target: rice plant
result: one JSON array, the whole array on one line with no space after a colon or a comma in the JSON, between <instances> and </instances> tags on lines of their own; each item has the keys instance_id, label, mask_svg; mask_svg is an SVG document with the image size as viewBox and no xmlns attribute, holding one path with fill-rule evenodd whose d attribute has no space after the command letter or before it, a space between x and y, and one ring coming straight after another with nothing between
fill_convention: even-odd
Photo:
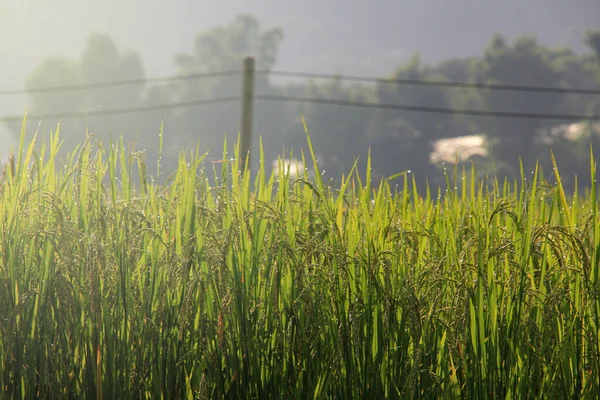
<instances>
[{"instance_id":1,"label":"rice plant","mask_svg":"<svg viewBox=\"0 0 600 400\"><path fill-rule=\"evenodd\" d=\"M126 151L122 141L104 145L89 137L61 166L56 158L60 143L58 131L47 143L24 143L25 121L15 162L6 169L0 192L0 393L2 398L123 398L317 398L594 398L600 391L600 229L596 193L596 165L590 152L590 179L586 196L570 196L563 191L556 160L550 183L537 169L517 182L479 181L474 170L456 170L447 177L447 190L417 192L415 179L406 173L372 183L369 158L365 172L354 168L335 185L316 174L292 178L281 163L277 173L266 174L264 155L254 177L237 165L239 145L211 170L204 169L202 153L181 154L177 171L161 186L146 171L144 153ZM309 154L302 154L302 164L320 172L308 134ZM392 190L392 179L400 180L400 190Z\"/></svg>"}]
</instances>

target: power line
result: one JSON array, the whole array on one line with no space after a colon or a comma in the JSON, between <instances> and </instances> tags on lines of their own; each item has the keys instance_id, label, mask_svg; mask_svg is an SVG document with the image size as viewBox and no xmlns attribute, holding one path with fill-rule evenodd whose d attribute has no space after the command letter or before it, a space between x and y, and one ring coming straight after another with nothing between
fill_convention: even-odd
<instances>
[{"instance_id":1,"label":"power line","mask_svg":"<svg viewBox=\"0 0 600 400\"><path fill-rule=\"evenodd\" d=\"M515 85L509 84L489 84L485 83L431 80L401 79L394 79L349 75L341 75L320 73L281 71L258 70L254 74L263 75L310 78L364 82L419 86L462 88L473 88L490 90L566 94L600 95L600 89L567 88ZM240 75L242 71L236 70L220 71L160 77L111 81L78 85L62 86L51 86L26 89L0 90L0 96L25 94L30 93L45 93L82 90L100 88L114 87L137 84L144 84L156 82L181 81L207 78Z\"/></svg>"},{"instance_id":2,"label":"power line","mask_svg":"<svg viewBox=\"0 0 600 400\"><path fill-rule=\"evenodd\" d=\"M258 100L292 102L346 106L375 109L382 109L444 114L512 118L577 121L593 119L598 119L598 116L567 114L550 114L492 111L444 108L440 107L418 106L383 103L373 103L328 99L272 95L259 95L254 96ZM59 119L76 118L80 117L136 113L140 112L182 108L192 106L224 103L241 100L241 96L226 97L165 104L161 105L116 109L112 110L95 110L87 112L43 114L27 116L27 120ZM8 116L0 118L0 122L17 122L23 120L22 116Z\"/></svg>"},{"instance_id":3,"label":"power line","mask_svg":"<svg viewBox=\"0 0 600 400\"><path fill-rule=\"evenodd\" d=\"M434 113L460 115L512 118L562 120L577 121L592 119L598 119L598 116L566 114L547 114L531 113L509 112L444 108L438 107L401 105L395 104L358 102L330 99L324 99L271 95L258 95L254 97L259 100L276 101L284 101L308 103L350 106L364 108L370 108L394 110L411 111L427 113Z\"/></svg>"},{"instance_id":4,"label":"power line","mask_svg":"<svg viewBox=\"0 0 600 400\"><path fill-rule=\"evenodd\" d=\"M404 85L444 87L472 88L502 91L532 92L545 93L572 94L600 95L600 89L569 88L530 86L507 84L493 84L470 82L422 80L408 79L392 79L350 75L340 75L320 73L282 71L271 71L264 70L260 71L256 71L256 74L267 74L275 76L297 77L310 78L364 82Z\"/></svg>"},{"instance_id":5,"label":"power line","mask_svg":"<svg viewBox=\"0 0 600 400\"><path fill-rule=\"evenodd\" d=\"M174 109L200 105L204 105L225 103L240 100L241 96L232 96L230 97L226 97L182 102L140 107L125 108L110 110L95 110L87 112L69 113L61 113L34 115L30 115L26 116L27 120L60 119L76 118L80 117L110 115L123 114L127 114L150 111L159 111L169 109ZM9 116L0 118L0 122L17 122L22 121L23 117L21 116Z\"/></svg>"},{"instance_id":6,"label":"power line","mask_svg":"<svg viewBox=\"0 0 600 400\"><path fill-rule=\"evenodd\" d=\"M62 86L51 86L26 89L4 90L0 90L0 96L5 95L15 95L33 93L46 93L55 92L74 91L98 88L115 87L128 85L152 83L155 82L162 82L188 80L237 75L241 75L241 71L236 71L232 70L228 71L212 72L169 76L163 77L145 78L122 80L102 82L78 85Z\"/></svg>"}]
</instances>

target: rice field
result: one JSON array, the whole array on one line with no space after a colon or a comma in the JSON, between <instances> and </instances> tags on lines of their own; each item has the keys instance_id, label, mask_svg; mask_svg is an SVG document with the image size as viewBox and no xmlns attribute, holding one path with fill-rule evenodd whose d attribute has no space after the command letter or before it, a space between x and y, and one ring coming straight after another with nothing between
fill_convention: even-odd
<instances>
[{"instance_id":1,"label":"rice field","mask_svg":"<svg viewBox=\"0 0 600 400\"><path fill-rule=\"evenodd\" d=\"M151 179L161 171L146 171L143 153L126 151L122 142L100 146L90 136L62 167L56 159L60 141L57 133L45 144L23 143L6 169L0 191L0 398L51 398L322 399L430 398L467 399L498 398L595 398L600 391L600 225L597 206L594 160L590 157L590 177L579 177L590 189L583 195L564 193L556 166L546 180L539 170L523 172L519 182L480 181L472 170L449 171L446 191L417 193L415 180L406 173L372 184L369 171L352 170L337 183L323 182L320 173L291 179L284 169L266 176L264 156L254 178L238 170L236 149L210 170L202 169L202 153L182 154L177 171L164 186ZM312 147L302 162L319 172Z\"/></svg>"}]
</instances>

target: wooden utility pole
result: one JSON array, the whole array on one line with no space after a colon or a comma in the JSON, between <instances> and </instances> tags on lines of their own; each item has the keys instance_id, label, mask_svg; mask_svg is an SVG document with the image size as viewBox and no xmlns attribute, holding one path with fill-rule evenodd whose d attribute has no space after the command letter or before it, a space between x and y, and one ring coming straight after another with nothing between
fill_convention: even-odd
<instances>
[{"instance_id":1,"label":"wooden utility pole","mask_svg":"<svg viewBox=\"0 0 600 400\"><path fill-rule=\"evenodd\" d=\"M250 151L252 139L252 123L254 87L254 57L247 57L243 59L242 106L241 112L240 153L240 170L245 171L246 161L248 164L248 168L250 168Z\"/></svg>"}]
</instances>

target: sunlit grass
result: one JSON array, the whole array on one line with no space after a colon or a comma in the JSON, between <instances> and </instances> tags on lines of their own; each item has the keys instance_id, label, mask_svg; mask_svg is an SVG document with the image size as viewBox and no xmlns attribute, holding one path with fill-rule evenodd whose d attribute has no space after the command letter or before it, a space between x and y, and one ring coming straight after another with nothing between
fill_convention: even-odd
<instances>
[{"instance_id":1,"label":"sunlit grass","mask_svg":"<svg viewBox=\"0 0 600 400\"><path fill-rule=\"evenodd\" d=\"M554 185L547 184L539 170L522 182L478 182L474 171L454 171L445 193L417 192L411 175L398 174L401 191L392 191L387 180L371 183L369 168L361 173L354 168L335 185L323 182L319 174L292 179L285 170L266 176L264 155L253 180L237 166L237 148L211 171L205 171L198 151L183 155L169 184L160 186L147 176L143 154L126 152L121 142L100 146L90 137L62 168L56 163L59 141L56 134L47 145L21 144L13 167L6 170L0 196L0 392L4 398L555 398L595 397L600 391L600 289L599 284L600 236L593 160L588 195L577 197L564 193L557 170L552 174ZM302 165L320 171L311 148Z\"/></svg>"}]
</instances>

